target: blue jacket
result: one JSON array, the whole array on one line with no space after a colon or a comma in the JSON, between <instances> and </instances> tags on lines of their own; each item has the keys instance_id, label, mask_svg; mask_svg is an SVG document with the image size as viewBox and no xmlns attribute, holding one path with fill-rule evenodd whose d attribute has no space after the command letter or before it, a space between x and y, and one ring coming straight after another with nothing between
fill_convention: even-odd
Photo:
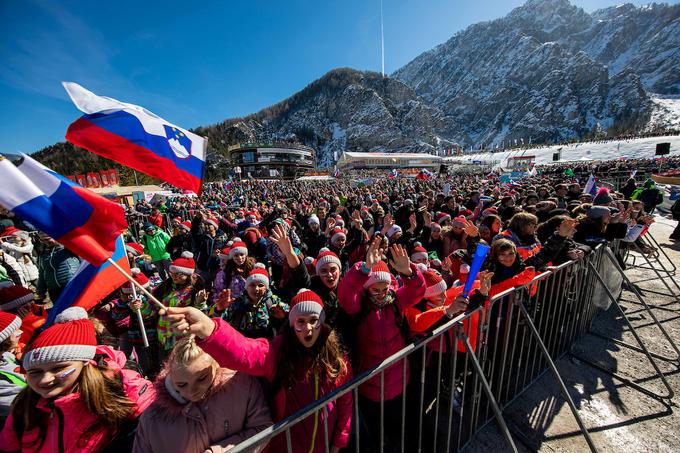
<instances>
[{"instance_id":1,"label":"blue jacket","mask_svg":"<svg viewBox=\"0 0 680 453\"><path fill-rule=\"evenodd\" d=\"M43 295L50 289L63 288L72 279L80 265L80 258L75 255L61 245L57 245L54 247L45 251L39 256L37 265L38 265L39 276L37 286L37 290L38 294Z\"/></svg>"}]
</instances>

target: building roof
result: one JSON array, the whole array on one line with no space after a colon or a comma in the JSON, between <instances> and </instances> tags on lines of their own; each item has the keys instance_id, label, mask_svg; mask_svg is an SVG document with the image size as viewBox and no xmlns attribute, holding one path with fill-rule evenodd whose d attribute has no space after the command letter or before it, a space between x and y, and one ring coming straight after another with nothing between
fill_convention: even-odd
<instances>
[{"instance_id":1,"label":"building roof","mask_svg":"<svg viewBox=\"0 0 680 453\"><path fill-rule=\"evenodd\" d=\"M373 158L385 158L408 159L423 159L423 158L435 160L439 160L443 159L439 156L434 155L425 153L392 153L370 152L349 152L345 151L341 157L342 158L360 159Z\"/></svg>"}]
</instances>

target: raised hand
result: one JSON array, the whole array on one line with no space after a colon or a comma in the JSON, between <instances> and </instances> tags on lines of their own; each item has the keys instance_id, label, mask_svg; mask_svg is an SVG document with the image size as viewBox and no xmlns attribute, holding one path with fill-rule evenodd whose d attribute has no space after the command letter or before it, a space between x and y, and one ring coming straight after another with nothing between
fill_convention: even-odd
<instances>
[{"instance_id":1,"label":"raised hand","mask_svg":"<svg viewBox=\"0 0 680 453\"><path fill-rule=\"evenodd\" d=\"M408 254L403 246L398 244L395 244L390 248L392 256L392 259L390 259L390 263L394 269L401 274L406 276L410 276L413 272L410 266L411 262Z\"/></svg>"},{"instance_id":2,"label":"raised hand","mask_svg":"<svg viewBox=\"0 0 680 453\"><path fill-rule=\"evenodd\" d=\"M470 237L476 237L479 233L479 231L477 227L471 221L467 220L466 220L464 229L463 230L466 235Z\"/></svg>"},{"instance_id":3,"label":"raised hand","mask_svg":"<svg viewBox=\"0 0 680 453\"><path fill-rule=\"evenodd\" d=\"M485 271L481 271L478 273L478 277L480 284L479 292L484 296L488 296L491 286L491 280L494 274L493 272Z\"/></svg>"},{"instance_id":4,"label":"raised hand","mask_svg":"<svg viewBox=\"0 0 680 453\"><path fill-rule=\"evenodd\" d=\"M136 311L140 310L142 306L142 301L140 297L139 296L133 300L129 303L129 306L131 310Z\"/></svg>"},{"instance_id":5,"label":"raised hand","mask_svg":"<svg viewBox=\"0 0 680 453\"><path fill-rule=\"evenodd\" d=\"M414 231L415 231L417 224L416 217L415 213L409 216L409 222L410 226L409 231L413 232Z\"/></svg>"},{"instance_id":6,"label":"raised hand","mask_svg":"<svg viewBox=\"0 0 680 453\"><path fill-rule=\"evenodd\" d=\"M293 246L289 236L286 233L282 225L276 224L273 228L270 236L270 240L277 245L277 246L285 256L289 256L295 254Z\"/></svg>"},{"instance_id":7,"label":"raised hand","mask_svg":"<svg viewBox=\"0 0 680 453\"><path fill-rule=\"evenodd\" d=\"M381 260L381 256L380 247L382 240L380 237L375 237L371 242L367 251L365 262L365 268L371 269Z\"/></svg>"},{"instance_id":8,"label":"raised hand","mask_svg":"<svg viewBox=\"0 0 680 453\"><path fill-rule=\"evenodd\" d=\"M427 210L423 212L423 216L424 224L427 226L429 226L432 221L432 217L429 211L428 212Z\"/></svg>"},{"instance_id":9,"label":"raised hand","mask_svg":"<svg viewBox=\"0 0 680 453\"><path fill-rule=\"evenodd\" d=\"M231 289L226 289L221 291L218 297L216 302L216 306L218 311L224 311L231 306L235 299L232 298L232 294Z\"/></svg>"},{"instance_id":10,"label":"raised hand","mask_svg":"<svg viewBox=\"0 0 680 453\"><path fill-rule=\"evenodd\" d=\"M575 226L579 222L575 219L568 218L561 222L557 230L557 234L564 238L572 237L575 232Z\"/></svg>"},{"instance_id":11,"label":"raised hand","mask_svg":"<svg viewBox=\"0 0 680 453\"><path fill-rule=\"evenodd\" d=\"M467 309L468 303L468 299L462 295L458 295L454 300L446 309L447 315L451 318L462 313Z\"/></svg>"},{"instance_id":12,"label":"raised hand","mask_svg":"<svg viewBox=\"0 0 680 453\"><path fill-rule=\"evenodd\" d=\"M208 295L206 289L202 289L196 293L196 301L197 305L201 305L208 299Z\"/></svg>"}]
</instances>

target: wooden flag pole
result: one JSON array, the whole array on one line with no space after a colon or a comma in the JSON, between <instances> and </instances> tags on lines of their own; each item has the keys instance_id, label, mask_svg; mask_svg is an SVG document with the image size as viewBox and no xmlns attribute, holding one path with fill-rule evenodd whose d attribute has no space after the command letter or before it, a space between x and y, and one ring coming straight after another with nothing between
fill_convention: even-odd
<instances>
[{"instance_id":1,"label":"wooden flag pole","mask_svg":"<svg viewBox=\"0 0 680 453\"><path fill-rule=\"evenodd\" d=\"M154 302L159 309L167 310L167 308L156 298L147 290L143 287L131 276L112 259L110 257L107 261L115 268L121 273L135 286L152 301Z\"/></svg>"},{"instance_id":2,"label":"wooden flag pole","mask_svg":"<svg viewBox=\"0 0 680 453\"><path fill-rule=\"evenodd\" d=\"M147 349L149 346L148 340L143 320L143 317L141 313L141 308L136 310L135 310L137 318L142 336L143 342L143 346ZM137 295L135 286L132 286L133 301L137 299Z\"/></svg>"}]
</instances>

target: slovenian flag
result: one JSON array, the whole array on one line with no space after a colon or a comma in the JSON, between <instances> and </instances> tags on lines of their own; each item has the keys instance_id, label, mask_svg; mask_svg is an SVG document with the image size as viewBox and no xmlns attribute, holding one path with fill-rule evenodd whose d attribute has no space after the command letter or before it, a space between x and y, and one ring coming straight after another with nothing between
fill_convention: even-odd
<instances>
[{"instance_id":1,"label":"slovenian flag","mask_svg":"<svg viewBox=\"0 0 680 453\"><path fill-rule=\"evenodd\" d=\"M398 175L398 171L396 169L392 169L389 175L389 177L393 179L397 177Z\"/></svg>"},{"instance_id":2,"label":"slovenian flag","mask_svg":"<svg viewBox=\"0 0 680 453\"><path fill-rule=\"evenodd\" d=\"M111 257L116 247L115 241L127 227L123 208L118 204L104 198L82 187L63 176L54 172L28 156L22 154L20 159L14 164L4 157L0 157L0 204L34 227L55 239L75 254L94 265L100 265Z\"/></svg>"},{"instance_id":3,"label":"slovenian flag","mask_svg":"<svg viewBox=\"0 0 680 453\"><path fill-rule=\"evenodd\" d=\"M168 122L140 106L121 102L111 98L98 96L75 83L63 82L65 88L77 108L86 114L69 126L66 135L68 141L99 155L165 181L179 188L199 193L204 171L207 140L197 135Z\"/></svg>"},{"instance_id":4,"label":"slovenian flag","mask_svg":"<svg viewBox=\"0 0 680 453\"><path fill-rule=\"evenodd\" d=\"M110 294L128 281L125 276L107 261L98 266L83 261L73 278L69 281L50 311L45 325L49 326L54 320L57 315L67 308L74 306L80 306L86 310L90 310ZM121 235L115 242L116 247L111 258L129 274L131 273L124 242Z\"/></svg>"},{"instance_id":5,"label":"slovenian flag","mask_svg":"<svg viewBox=\"0 0 680 453\"><path fill-rule=\"evenodd\" d=\"M595 179L593 175L591 174L588 179L584 188L583 193L587 193L593 196L594 197L595 196L597 192L597 188Z\"/></svg>"}]
</instances>

